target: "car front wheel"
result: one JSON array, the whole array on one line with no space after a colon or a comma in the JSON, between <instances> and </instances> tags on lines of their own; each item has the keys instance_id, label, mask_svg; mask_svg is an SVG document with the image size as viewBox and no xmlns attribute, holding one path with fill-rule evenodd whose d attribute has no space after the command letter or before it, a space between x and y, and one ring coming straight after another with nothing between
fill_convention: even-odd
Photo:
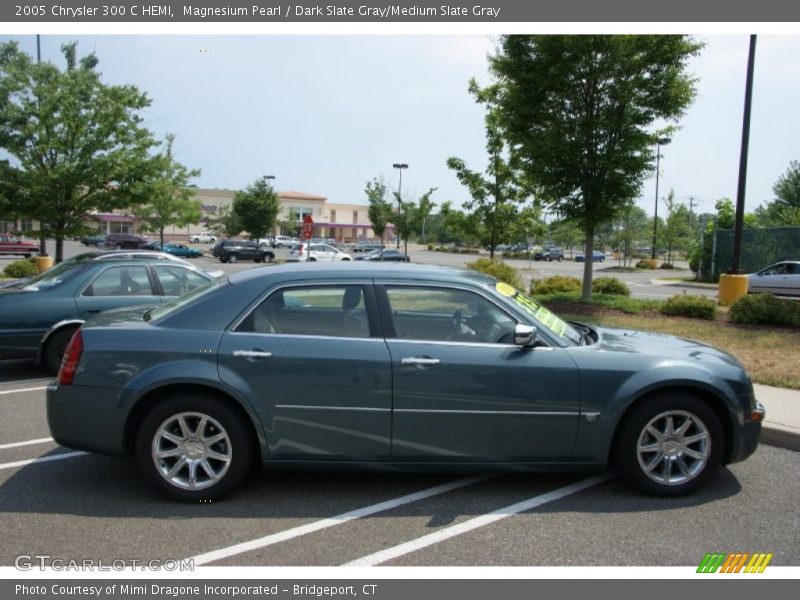
<instances>
[{"instance_id":1,"label":"car front wheel","mask_svg":"<svg viewBox=\"0 0 800 600\"><path fill-rule=\"evenodd\" d=\"M218 499L229 492L247 476L253 463L253 438L246 423L231 407L211 396L187 394L179 394L159 402L146 416L139 429L136 445L137 460L145 477L151 485L175 501L194 502Z\"/></svg>"},{"instance_id":2,"label":"car front wheel","mask_svg":"<svg viewBox=\"0 0 800 600\"><path fill-rule=\"evenodd\" d=\"M631 413L620 432L617 447L617 460L623 475L630 485L647 494L658 496L679 496L691 493L703 486L714 474L720 465L725 442L722 425L714 410L704 401L694 396L679 394L670 394L657 397L645 402Z\"/></svg>"}]
</instances>

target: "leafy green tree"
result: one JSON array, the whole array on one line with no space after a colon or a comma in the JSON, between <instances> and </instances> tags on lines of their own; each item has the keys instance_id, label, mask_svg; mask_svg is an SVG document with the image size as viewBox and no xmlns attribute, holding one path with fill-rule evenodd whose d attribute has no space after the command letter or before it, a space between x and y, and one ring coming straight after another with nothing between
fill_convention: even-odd
<instances>
[{"instance_id":1,"label":"leafy green tree","mask_svg":"<svg viewBox=\"0 0 800 600\"><path fill-rule=\"evenodd\" d=\"M685 112L695 95L695 80L685 72L689 59L700 51L703 45L681 35L508 35L501 38L498 52L490 58L490 67L500 84L499 105L503 128L529 183L546 203L559 214L579 224L584 234L586 256L592 255L596 225L614 218L621 209L638 196L644 178L653 169L656 140L664 133L653 130L658 123L675 121ZM591 297L592 261L585 261L582 294L585 299Z\"/></svg>"},{"instance_id":2,"label":"leafy green tree","mask_svg":"<svg viewBox=\"0 0 800 600\"><path fill-rule=\"evenodd\" d=\"M404 240L404 252L407 256L408 250L408 238L419 230L424 218L428 216L424 211L430 212L431 208L433 204L430 198L437 188L431 188L419 199L418 203L407 201L402 201L397 192L393 193L401 209L394 217L396 221L395 227L398 235Z\"/></svg>"},{"instance_id":3,"label":"leafy green tree","mask_svg":"<svg viewBox=\"0 0 800 600\"><path fill-rule=\"evenodd\" d=\"M373 232L378 236L383 244L385 231L390 220L394 215L392 207L386 198L387 189L385 183L381 180L375 178L371 181L366 182L365 187L365 192L369 201L368 216Z\"/></svg>"},{"instance_id":4,"label":"leafy green tree","mask_svg":"<svg viewBox=\"0 0 800 600\"><path fill-rule=\"evenodd\" d=\"M278 196L266 176L262 176L244 190L235 192L232 207L232 211L236 216L241 227L248 232L251 238L257 240L264 237L274 226L279 210L279 203Z\"/></svg>"},{"instance_id":5,"label":"leafy green tree","mask_svg":"<svg viewBox=\"0 0 800 600\"><path fill-rule=\"evenodd\" d=\"M790 226L800 226L800 162L792 161L788 169L778 180L774 186L775 200L755 210L760 226L767 227Z\"/></svg>"},{"instance_id":6,"label":"leafy green tree","mask_svg":"<svg viewBox=\"0 0 800 600\"><path fill-rule=\"evenodd\" d=\"M570 249L582 240L583 233L580 227L573 221L569 219L560 219L550 223L549 228L549 237L554 243L561 246L566 249Z\"/></svg>"},{"instance_id":7,"label":"leafy green tree","mask_svg":"<svg viewBox=\"0 0 800 600\"><path fill-rule=\"evenodd\" d=\"M56 261L63 259L63 240L67 236L85 232L84 220L87 214L97 210L106 211L129 206L137 200L136 187L146 176L151 158L148 150L157 143L143 124L141 111L150 105L150 100L133 85L105 85L95 67L99 61L93 53L77 60L75 42L61 46L67 65L63 71L50 62L37 64L18 48L16 42L0 44L0 145L13 159L5 168L4 180L13 182L19 212L48 225L56 240Z\"/></svg>"},{"instance_id":8,"label":"leafy green tree","mask_svg":"<svg viewBox=\"0 0 800 600\"><path fill-rule=\"evenodd\" d=\"M469 169L462 159L455 157L448 158L447 166L456 172L457 179L469 190L471 198L465 205L478 225L477 230L481 245L489 249L490 259L494 258L495 249L500 243L510 241L511 226L517 215L518 203L524 198L510 161L504 157L506 153L506 145L501 128L500 116L496 105L500 88L496 85L480 88L474 78L469 85L469 92L475 97L477 102L486 105L485 126L487 142L486 148L489 159L485 177L479 172Z\"/></svg>"},{"instance_id":9,"label":"leafy green tree","mask_svg":"<svg viewBox=\"0 0 800 600\"><path fill-rule=\"evenodd\" d=\"M218 210L216 220L210 223L207 228L210 232L219 237L233 238L240 234L243 228L238 217L233 211L231 206L223 206Z\"/></svg>"},{"instance_id":10,"label":"leafy green tree","mask_svg":"<svg viewBox=\"0 0 800 600\"><path fill-rule=\"evenodd\" d=\"M164 246L164 228L173 225L182 227L199 222L202 215L201 201L195 199L195 190L189 187L190 178L199 176L200 170L191 170L175 160L172 152L175 136L169 133L166 138L166 149L152 160L152 171L146 181L141 186L139 195L147 198L147 202L138 206L136 211L141 220L142 230L158 232L161 245Z\"/></svg>"},{"instance_id":11,"label":"leafy green tree","mask_svg":"<svg viewBox=\"0 0 800 600\"><path fill-rule=\"evenodd\" d=\"M661 243L667 245L667 263L673 264L673 248L686 249L691 238L690 216L688 209L685 205L678 203L675 199L674 190L671 190L665 199L667 210L667 217L664 226L658 230L661 234Z\"/></svg>"},{"instance_id":12,"label":"leafy green tree","mask_svg":"<svg viewBox=\"0 0 800 600\"><path fill-rule=\"evenodd\" d=\"M547 227L541 217L541 211L536 205L527 205L518 210L515 218L509 225L509 240L517 242L523 242L527 243L529 239L540 239L546 235Z\"/></svg>"},{"instance_id":13,"label":"leafy green tree","mask_svg":"<svg viewBox=\"0 0 800 600\"><path fill-rule=\"evenodd\" d=\"M636 248L641 245L642 241L648 237L651 222L645 210L638 206L634 202L630 202L621 210L616 220L617 230L617 246L623 261L623 265L630 265Z\"/></svg>"}]
</instances>

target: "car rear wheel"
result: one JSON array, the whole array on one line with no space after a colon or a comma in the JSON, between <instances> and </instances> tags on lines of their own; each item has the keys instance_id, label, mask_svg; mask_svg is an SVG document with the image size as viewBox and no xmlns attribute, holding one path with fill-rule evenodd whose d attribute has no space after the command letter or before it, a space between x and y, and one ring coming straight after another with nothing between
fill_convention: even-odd
<instances>
[{"instance_id":1,"label":"car rear wheel","mask_svg":"<svg viewBox=\"0 0 800 600\"><path fill-rule=\"evenodd\" d=\"M171 499L186 502L195 502L218 499L229 492L247 476L252 465L254 452L253 437L248 426L237 412L216 398L204 395L178 394L159 402L146 416L139 429L136 445L137 460L148 482Z\"/></svg>"},{"instance_id":2,"label":"car rear wheel","mask_svg":"<svg viewBox=\"0 0 800 600\"><path fill-rule=\"evenodd\" d=\"M67 327L59 330L52 334L49 338L43 352L43 363L47 370L52 373L58 373L66 348L78 327Z\"/></svg>"},{"instance_id":3,"label":"car rear wheel","mask_svg":"<svg viewBox=\"0 0 800 600\"><path fill-rule=\"evenodd\" d=\"M238 260L238 258L236 254L229 254L227 258L227 262L232 263L236 263Z\"/></svg>"},{"instance_id":4,"label":"car rear wheel","mask_svg":"<svg viewBox=\"0 0 800 600\"><path fill-rule=\"evenodd\" d=\"M725 442L721 422L712 408L704 401L694 396L681 394L668 394L646 401L632 412L622 427L616 448L617 460L623 475L630 485L647 494L658 496L679 496L691 493L703 486L714 474L720 465Z\"/></svg>"},{"instance_id":5,"label":"car rear wheel","mask_svg":"<svg viewBox=\"0 0 800 600\"><path fill-rule=\"evenodd\" d=\"M123 248L122 244L118 243L116 245L116 249L119 250L123 249Z\"/></svg>"}]
</instances>

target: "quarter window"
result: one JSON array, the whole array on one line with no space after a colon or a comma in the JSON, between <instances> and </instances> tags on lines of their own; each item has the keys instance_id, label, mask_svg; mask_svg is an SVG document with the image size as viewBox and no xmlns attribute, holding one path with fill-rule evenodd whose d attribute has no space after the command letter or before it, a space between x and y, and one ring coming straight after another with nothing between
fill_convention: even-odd
<instances>
[{"instance_id":1,"label":"quarter window","mask_svg":"<svg viewBox=\"0 0 800 600\"><path fill-rule=\"evenodd\" d=\"M208 280L197 273L190 270L176 266L166 265L157 265L153 267L160 282L165 296L181 296L208 282Z\"/></svg>"},{"instance_id":2,"label":"quarter window","mask_svg":"<svg viewBox=\"0 0 800 600\"><path fill-rule=\"evenodd\" d=\"M397 337L403 339L431 341L449 341L479 343L513 343L513 332L517 322L496 305L478 294L461 289L413 287L388 287L387 293Z\"/></svg>"},{"instance_id":3,"label":"quarter window","mask_svg":"<svg viewBox=\"0 0 800 600\"><path fill-rule=\"evenodd\" d=\"M316 286L288 288L275 291L269 296L237 327L236 331L268 334L307 335L366 338L370 336L370 330L364 298L364 288L358 284L346 286Z\"/></svg>"}]
</instances>

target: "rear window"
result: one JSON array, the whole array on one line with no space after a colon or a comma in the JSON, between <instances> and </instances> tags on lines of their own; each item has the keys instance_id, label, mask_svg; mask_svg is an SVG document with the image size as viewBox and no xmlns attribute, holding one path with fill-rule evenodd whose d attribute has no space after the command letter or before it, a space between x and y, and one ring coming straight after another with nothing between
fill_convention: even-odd
<instances>
[{"instance_id":1,"label":"rear window","mask_svg":"<svg viewBox=\"0 0 800 600\"><path fill-rule=\"evenodd\" d=\"M213 292L224 285L227 285L227 280L212 280L205 284L197 287L188 293L156 307L145 315L145 321L156 321L169 315Z\"/></svg>"}]
</instances>

